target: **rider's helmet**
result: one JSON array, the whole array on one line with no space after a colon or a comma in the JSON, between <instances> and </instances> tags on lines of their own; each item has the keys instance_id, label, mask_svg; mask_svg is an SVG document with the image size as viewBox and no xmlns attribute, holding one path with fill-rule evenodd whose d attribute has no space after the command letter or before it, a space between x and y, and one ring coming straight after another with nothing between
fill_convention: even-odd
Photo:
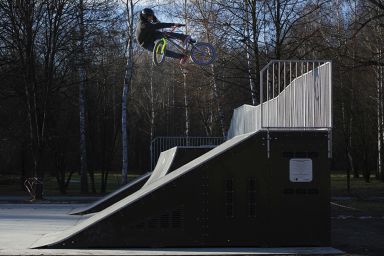
<instances>
[{"instance_id":1,"label":"rider's helmet","mask_svg":"<svg viewBox=\"0 0 384 256\"><path fill-rule=\"evenodd\" d=\"M154 11L152 9L148 8L144 8L141 12L142 16L147 19L149 16L154 16Z\"/></svg>"}]
</instances>

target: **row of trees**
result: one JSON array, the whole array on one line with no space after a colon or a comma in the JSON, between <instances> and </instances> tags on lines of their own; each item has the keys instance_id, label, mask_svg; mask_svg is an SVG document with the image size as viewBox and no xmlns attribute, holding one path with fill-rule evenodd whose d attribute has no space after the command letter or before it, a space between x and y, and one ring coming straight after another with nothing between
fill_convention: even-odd
<instances>
[{"instance_id":1,"label":"row of trees","mask_svg":"<svg viewBox=\"0 0 384 256\"><path fill-rule=\"evenodd\" d=\"M384 2L377 0L362 1L356 0L188 0L148 2L141 0L77 0L8 0L0 2L0 142L0 173L18 173L23 181L26 177L36 177L42 181L46 175L55 175L61 191L65 193L73 172L81 172L82 192L106 192L109 171L122 171L122 183L126 183L128 172L141 172L149 168L149 144L155 136L225 136L233 109L243 104L258 104L259 70L272 59L329 59L333 61L334 111L333 168L350 170L355 177L364 176L368 182L372 173L383 181L384 142L383 49ZM211 42L217 48L218 58L210 67L192 67L188 73L183 73L175 62L171 61L160 67L153 66L150 54L139 47L134 40L135 24L139 10L148 6L153 7L160 20L187 23L184 33L190 33L199 40ZM101 188L95 188L94 172L101 173Z\"/></svg>"}]
</instances>

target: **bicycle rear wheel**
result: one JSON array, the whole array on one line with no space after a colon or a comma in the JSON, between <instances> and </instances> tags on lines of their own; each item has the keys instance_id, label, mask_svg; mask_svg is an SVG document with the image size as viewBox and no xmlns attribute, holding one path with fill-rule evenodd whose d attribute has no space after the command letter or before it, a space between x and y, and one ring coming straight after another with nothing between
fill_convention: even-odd
<instances>
[{"instance_id":1,"label":"bicycle rear wheel","mask_svg":"<svg viewBox=\"0 0 384 256\"><path fill-rule=\"evenodd\" d=\"M156 42L153 51L153 63L158 66L159 65L163 63L165 59L165 45L163 40L161 40Z\"/></svg>"},{"instance_id":2,"label":"bicycle rear wheel","mask_svg":"<svg viewBox=\"0 0 384 256\"><path fill-rule=\"evenodd\" d=\"M200 65L208 65L213 63L213 62L216 58L216 51L214 47L209 43L202 42L198 42L192 46L191 53L191 58L194 63Z\"/></svg>"}]
</instances>

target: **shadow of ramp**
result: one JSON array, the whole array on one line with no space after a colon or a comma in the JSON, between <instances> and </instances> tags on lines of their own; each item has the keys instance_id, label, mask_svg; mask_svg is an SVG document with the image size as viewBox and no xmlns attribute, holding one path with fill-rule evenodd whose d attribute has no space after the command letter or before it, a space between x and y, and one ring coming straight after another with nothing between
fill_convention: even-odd
<instances>
[{"instance_id":1,"label":"shadow of ramp","mask_svg":"<svg viewBox=\"0 0 384 256\"><path fill-rule=\"evenodd\" d=\"M125 185L97 201L87 206L75 209L68 214L73 215L83 215L98 212L112 205L137 191L143 187L148 185L161 178L167 174L207 152L213 148L213 146L205 146L201 147L175 147L165 151L161 152L155 168L152 172L148 172Z\"/></svg>"},{"instance_id":2,"label":"shadow of ramp","mask_svg":"<svg viewBox=\"0 0 384 256\"><path fill-rule=\"evenodd\" d=\"M98 212L102 210L119 201L129 195L135 192L141 188L149 178L151 176L151 172L148 172L138 177L122 187L89 205L75 209L68 214L73 215L83 215Z\"/></svg>"}]
</instances>

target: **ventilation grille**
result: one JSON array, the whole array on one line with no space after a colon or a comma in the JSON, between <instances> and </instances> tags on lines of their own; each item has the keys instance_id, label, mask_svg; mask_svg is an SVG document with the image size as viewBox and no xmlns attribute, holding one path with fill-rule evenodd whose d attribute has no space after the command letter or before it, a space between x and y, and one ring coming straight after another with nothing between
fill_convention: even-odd
<instances>
[{"instance_id":1,"label":"ventilation grille","mask_svg":"<svg viewBox=\"0 0 384 256\"><path fill-rule=\"evenodd\" d=\"M163 213L136 224L132 226L132 228L139 229L179 229L183 228L184 218L184 207L179 207L175 209L170 211L168 211Z\"/></svg>"},{"instance_id":2,"label":"ventilation grille","mask_svg":"<svg viewBox=\"0 0 384 256\"><path fill-rule=\"evenodd\" d=\"M252 177L248 179L247 187L248 205L248 216L251 217L256 217L256 190L257 188L256 183L256 179L253 177Z\"/></svg>"},{"instance_id":3,"label":"ventilation grille","mask_svg":"<svg viewBox=\"0 0 384 256\"><path fill-rule=\"evenodd\" d=\"M208 212L209 206L209 197L208 192L209 194L209 189L208 184L209 186L209 181L208 172L204 172L201 176L200 189L200 201L201 203L200 216L201 234L204 239L208 238L209 222L209 216Z\"/></svg>"},{"instance_id":4,"label":"ventilation grille","mask_svg":"<svg viewBox=\"0 0 384 256\"><path fill-rule=\"evenodd\" d=\"M282 155L285 158L312 158L310 159L316 158L320 155L319 154L318 152L283 152Z\"/></svg>"},{"instance_id":5,"label":"ventilation grille","mask_svg":"<svg viewBox=\"0 0 384 256\"><path fill-rule=\"evenodd\" d=\"M284 194L289 195L317 195L319 194L319 190L316 188L307 188L309 189L303 188L285 188L283 191Z\"/></svg>"},{"instance_id":6,"label":"ventilation grille","mask_svg":"<svg viewBox=\"0 0 384 256\"><path fill-rule=\"evenodd\" d=\"M234 183L232 178L230 179L225 180L225 209L226 217L231 218L235 217L234 216Z\"/></svg>"}]
</instances>

